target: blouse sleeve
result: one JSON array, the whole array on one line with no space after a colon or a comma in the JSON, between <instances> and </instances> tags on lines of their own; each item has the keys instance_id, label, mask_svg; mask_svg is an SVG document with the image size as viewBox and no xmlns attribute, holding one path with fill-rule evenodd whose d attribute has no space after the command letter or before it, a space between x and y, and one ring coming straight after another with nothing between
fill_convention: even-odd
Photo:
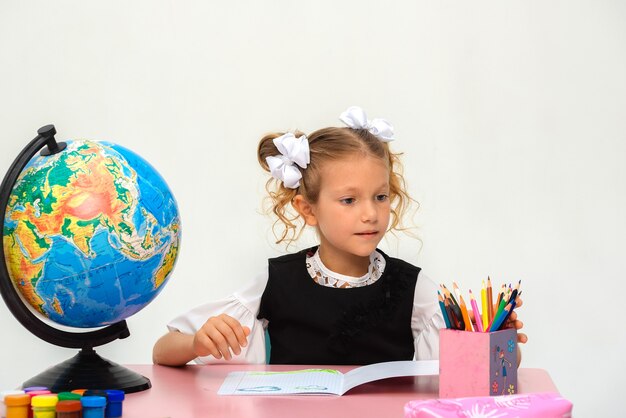
<instances>
[{"instance_id":1,"label":"blouse sleeve","mask_svg":"<svg viewBox=\"0 0 626 418\"><path fill-rule=\"evenodd\" d=\"M244 289L224 299L203 304L175 318L167 324L169 330L192 335L196 333L210 317L224 313L236 319L244 326L248 326L251 330L246 347L242 347L241 354L233 356L231 360L217 359L211 355L197 358L193 361L200 364L210 364L227 363L232 364L255 363L261 364L265 363L265 323L257 318L261 298L268 280L267 270L260 274Z\"/></svg>"},{"instance_id":2,"label":"blouse sleeve","mask_svg":"<svg viewBox=\"0 0 626 418\"><path fill-rule=\"evenodd\" d=\"M445 327L445 323L438 303L437 294L437 286L431 279L424 274L420 272L416 284L414 298L412 319L411 323L414 341L416 360L430 360L439 358L439 329Z\"/></svg>"}]
</instances>

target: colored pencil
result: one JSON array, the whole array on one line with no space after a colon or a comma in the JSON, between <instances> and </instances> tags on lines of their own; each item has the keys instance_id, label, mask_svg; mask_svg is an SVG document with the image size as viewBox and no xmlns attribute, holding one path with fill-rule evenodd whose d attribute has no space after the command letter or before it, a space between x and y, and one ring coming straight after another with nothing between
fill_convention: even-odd
<instances>
[{"instance_id":1,"label":"colored pencil","mask_svg":"<svg viewBox=\"0 0 626 418\"><path fill-rule=\"evenodd\" d=\"M510 316L513 312L516 306L516 301L514 300L510 303L511 305L511 309L506 313L503 312L505 315L500 326L502 326L506 323Z\"/></svg>"},{"instance_id":2,"label":"colored pencil","mask_svg":"<svg viewBox=\"0 0 626 418\"><path fill-rule=\"evenodd\" d=\"M445 297L444 303L446 311L450 320L451 326L452 329L457 330L460 328L460 324L451 307L450 299L446 298Z\"/></svg>"},{"instance_id":3,"label":"colored pencil","mask_svg":"<svg viewBox=\"0 0 626 418\"><path fill-rule=\"evenodd\" d=\"M494 301L493 284L489 275L486 281L482 280L481 301L482 308L480 311L477 299L471 289L469 289L470 303L466 304L460 288L456 282L452 283L451 291L442 282L438 291L438 301L446 327L450 329L473 332L495 332L506 326L511 315L517 304L517 298L523 293L520 289L521 281L520 279L514 288L511 284L502 284ZM470 307L473 314L474 322L470 317L469 311Z\"/></svg>"},{"instance_id":4,"label":"colored pencil","mask_svg":"<svg viewBox=\"0 0 626 418\"><path fill-rule=\"evenodd\" d=\"M514 307L514 303L509 303L504 309L499 317L494 322L491 328L491 331L498 331L512 311Z\"/></svg>"},{"instance_id":5,"label":"colored pencil","mask_svg":"<svg viewBox=\"0 0 626 418\"><path fill-rule=\"evenodd\" d=\"M515 300L519 294L519 289L521 284L521 280L519 280L518 283L512 292L512 293L508 301L509 303Z\"/></svg>"},{"instance_id":6,"label":"colored pencil","mask_svg":"<svg viewBox=\"0 0 626 418\"><path fill-rule=\"evenodd\" d=\"M449 321L445 307L444 301L443 297L439 291L437 291L440 308L441 309L443 318L446 325L446 328L450 329L451 327L450 321Z\"/></svg>"},{"instance_id":7,"label":"colored pencil","mask_svg":"<svg viewBox=\"0 0 626 418\"><path fill-rule=\"evenodd\" d=\"M462 311L459 305L452 303L450 303L450 308L454 315L456 320L455 325L457 326L456 330L465 330L465 322L463 316Z\"/></svg>"},{"instance_id":8,"label":"colored pencil","mask_svg":"<svg viewBox=\"0 0 626 418\"><path fill-rule=\"evenodd\" d=\"M486 295L486 291L485 284L484 279L482 283L481 296L482 318L482 328L487 331L488 321L487 316Z\"/></svg>"},{"instance_id":9,"label":"colored pencil","mask_svg":"<svg viewBox=\"0 0 626 418\"><path fill-rule=\"evenodd\" d=\"M515 301L518 294L518 290L516 287L512 292L508 300L508 303Z\"/></svg>"},{"instance_id":10,"label":"colored pencil","mask_svg":"<svg viewBox=\"0 0 626 418\"><path fill-rule=\"evenodd\" d=\"M475 324L478 331L479 332L483 332L482 322L482 318L479 310L478 309L477 303L471 290L470 288L469 292L470 296L470 301L473 311L473 315L475 320Z\"/></svg>"},{"instance_id":11,"label":"colored pencil","mask_svg":"<svg viewBox=\"0 0 626 418\"><path fill-rule=\"evenodd\" d=\"M502 299L500 302L500 305L499 305L495 315L494 314L494 319L500 315L506 306L507 304L506 300Z\"/></svg>"},{"instance_id":12,"label":"colored pencil","mask_svg":"<svg viewBox=\"0 0 626 418\"><path fill-rule=\"evenodd\" d=\"M466 303L465 304L463 297L461 296L463 295L459 296L461 304L461 308L463 316L465 323L465 330L468 331L473 331L473 326L469 317L469 315Z\"/></svg>"},{"instance_id":13,"label":"colored pencil","mask_svg":"<svg viewBox=\"0 0 626 418\"><path fill-rule=\"evenodd\" d=\"M497 310L504 295L504 292L506 288L505 285L502 285L498 294L498 296L495 304L494 305L494 311L498 311Z\"/></svg>"},{"instance_id":14,"label":"colored pencil","mask_svg":"<svg viewBox=\"0 0 626 418\"><path fill-rule=\"evenodd\" d=\"M447 288L446 286L442 284L442 286L446 295L447 296L451 299L454 304L458 306L458 302L457 301L452 294Z\"/></svg>"},{"instance_id":15,"label":"colored pencil","mask_svg":"<svg viewBox=\"0 0 626 418\"><path fill-rule=\"evenodd\" d=\"M488 275L487 286L487 322L490 323L492 322L494 316L493 303L493 294L491 281L489 276Z\"/></svg>"},{"instance_id":16,"label":"colored pencil","mask_svg":"<svg viewBox=\"0 0 626 418\"><path fill-rule=\"evenodd\" d=\"M452 314L450 320L453 329L461 330L465 330L465 320L464 322L462 311L457 301L452 293L448 290L446 286L442 284L442 288L446 295L446 298L449 302L449 307Z\"/></svg>"},{"instance_id":17,"label":"colored pencil","mask_svg":"<svg viewBox=\"0 0 626 418\"><path fill-rule=\"evenodd\" d=\"M468 331L472 331L472 327L467 308L459 288L456 282L453 282L453 289L460 303L460 306L463 317L465 324L465 330Z\"/></svg>"}]
</instances>

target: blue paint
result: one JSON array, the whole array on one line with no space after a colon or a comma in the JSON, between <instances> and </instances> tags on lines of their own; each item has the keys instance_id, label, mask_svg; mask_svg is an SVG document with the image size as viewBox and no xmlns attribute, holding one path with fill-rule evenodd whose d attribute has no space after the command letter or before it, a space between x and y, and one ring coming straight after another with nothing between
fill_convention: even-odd
<instances>
[{"instance_id":1,"label":"blue paint","mask_svg":"<svg viewBox=\"0 0 626 418\"><path fill-rule=\"evenodd\" d=\"M84 396L81 398L81 402L83 409L83 418L104 418L105 416L106 398L99 396Z\"/></svg>"}]
</instances>

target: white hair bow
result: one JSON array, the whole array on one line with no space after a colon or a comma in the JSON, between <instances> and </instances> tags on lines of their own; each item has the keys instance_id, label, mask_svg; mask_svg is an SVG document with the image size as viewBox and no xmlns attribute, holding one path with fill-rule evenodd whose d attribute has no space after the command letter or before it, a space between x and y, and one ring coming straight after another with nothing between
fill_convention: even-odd
<instances>
[{"instance_id":1,"label":"white hair bow","mask_svg":"<svg viewBox=\"0 0 626 418\"><path fill-rule=\"evenodd\" d=\"M300 170L294 165L296 164L304 170L310 162L310 155L308 139L304 134L297 139L293 133L287 133L272 140L280 153L280 155L266 157L266 161L270 169L271 175L284 183L285 187L295 189L299 187L302 176Z\"/></svg>"},{"instance_id":2,"label":"white hair bow","mask_svg":"<svg viewBox=\"0 0 626 418\"><path fill-rule=\"evenodd\" d=\"M393 126L389 122L384 119L377 118L372 120L368 120L366 114L363 109L357 106L351 106L340 115L339 119L350 128L355 129L365 129L385 143L394 140Z\"/></svg>"}]
</instances>

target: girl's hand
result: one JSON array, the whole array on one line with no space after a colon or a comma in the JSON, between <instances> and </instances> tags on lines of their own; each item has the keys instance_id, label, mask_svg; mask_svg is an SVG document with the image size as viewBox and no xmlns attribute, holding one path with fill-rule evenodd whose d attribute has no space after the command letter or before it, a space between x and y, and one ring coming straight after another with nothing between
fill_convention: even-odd
<instances>
[{"instance_id":1,"label":"girl's hand","mask_svg":"<svg viewBox=\"0 0 626 418\"><path fill-rule=\"evenodd\" d=\"M250 333L250 328L242 325L235 319L226 314L222 314L217 316L209 318L194 336L193 343L193 350L198 357L212 355L217 359L232 360L231 350L236 355L241 354L241 347L247 346L247 337Z\"/></svg>"},{"instance_id":2,"label":"girl's hand","mask_svg":"<svg viewBox=\"0 0 626 418\"><path fill-rule=\"evenodd\" d=\"M518 317L517 312L517 308L521 307L523 303L522 299L518 296L516 299L516 307L511 314L507 320L504 325L505 328L514 328L519 331L523 326L523 322L517 319ZM528 340L527 334L518 332L517 335L517 339L518 343L526 343Z\"/></svg>"}]
</instances>

